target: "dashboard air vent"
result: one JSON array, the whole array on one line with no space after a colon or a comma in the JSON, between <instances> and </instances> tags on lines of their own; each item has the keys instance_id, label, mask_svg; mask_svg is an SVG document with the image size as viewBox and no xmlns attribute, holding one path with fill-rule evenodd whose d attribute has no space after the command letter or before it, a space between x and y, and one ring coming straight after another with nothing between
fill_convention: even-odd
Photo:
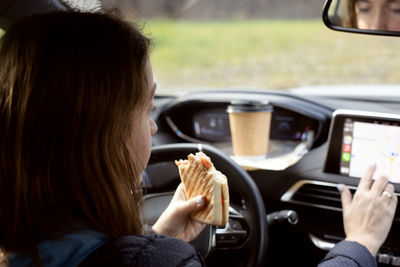
<instances>
[{"instance_id":1,"label":"dashboard air vent","mask_svg":"<svg viewBox=\"0 0 400 267\"><path fill-rule=\"evenodd\" d=\"M337 188L337 184L331 183L303 180L298 182L293 186L281 197L281 201L294 203L306 205L316 207L339 211L341 211L341 203L340 194ZM355 189L356 188L350 187L350 189L354 195Z\"/></svg>"},{"instance_id":2,"label":"dashboard air vent","mask_svg":"<svg viewBox=\"0 0 400 267\"><path fill-rule=\"evenodd\" d=\"M337 184L333 183L324 182L309 180L301 180L295 184L285 193L281 196L281 201L321 208L338 211L342 212L340 194L337 188ZM400 221L400 203L399 201L395 216L395 221ZM354 196L357 187L347 186L351 191ZM395 194L400 198L400 193Z\"/></svg>"}]
</instances>

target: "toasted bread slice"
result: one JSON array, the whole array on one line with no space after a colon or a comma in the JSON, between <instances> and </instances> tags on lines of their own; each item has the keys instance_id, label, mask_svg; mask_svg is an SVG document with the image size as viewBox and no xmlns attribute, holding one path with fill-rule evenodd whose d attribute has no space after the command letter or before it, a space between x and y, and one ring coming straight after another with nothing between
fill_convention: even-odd
<instances>
[{"instance_id":1,"label":"toasted bread slice","mask_svg":"<svg viewBox=\"0 0 400 267\"><path fill-rule=\"evenodd\" d=\"M201 152L199 152L194 155L192 154L188 155L188 160L181 160L175 162L179 169L180 176L185 188L187 200L188 199L201 195L206 198L206 207L199 211L191 214L192 218L203 223L219 226L225 226L229 218L229 193L227 180L226 176L216 169L208 156Z\"/></svg>"}]
</instances>

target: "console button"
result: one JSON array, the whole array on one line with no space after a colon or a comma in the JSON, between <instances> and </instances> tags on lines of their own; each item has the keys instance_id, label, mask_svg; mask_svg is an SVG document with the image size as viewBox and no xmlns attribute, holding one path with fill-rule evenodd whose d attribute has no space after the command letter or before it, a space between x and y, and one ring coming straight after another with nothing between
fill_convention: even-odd
<instances>
[{"instance_id":1,"label":"console button","mask_svg":"<svg viewBox=\"0 0 400 267\"><path fill-rule=\"evenodd\" d=\"M389 264L391 259L391 256L387 254L378 254L378 262L380 263Z\"/></svg>"},{"instance_id":2,"label":"console button","mask_svg":"<svg viewBox=\"0 0 400 267\"><path fill-rule=\"evenodd\" d=\"M393 256L392 259L392 263L390 263L394 266L400 266L400 256Z\"/></svg>"}]
</instances>

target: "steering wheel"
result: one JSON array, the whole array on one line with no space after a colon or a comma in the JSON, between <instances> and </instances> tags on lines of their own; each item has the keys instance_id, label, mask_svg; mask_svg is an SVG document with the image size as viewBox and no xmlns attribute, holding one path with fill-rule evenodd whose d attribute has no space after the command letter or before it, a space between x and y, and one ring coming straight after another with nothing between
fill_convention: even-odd
<instances>
[{"instance_id":1,"label":"steering wheel","mask_svg":"<svg viewBox=\"0 0 400 267\"><path fill-rule=\"evenodd\" d=\"M263 199L256 185L250 176L242 168L226 155L217 149L209 145L203 144L167 144L169 145L153 146L148 166L155 166L161 163L166 163L173 164L174 160L181 159L186 159L188 154L202 151L210 157L216 168L226 175L228 182L230 198L230 204L229 221L225 227L221 228L207 226L203 231L192 243L206 258L207 265L217 266L225 261L220 257L230 257L234 255L238 256L245 266L262 266L264 262L267 251L268 229ZM168 204L174 192L157 192L143 196L145 200L144 204L146 213L151 215L145 220L145 224L151 225L156 221ZM179 174L177 166L173 166L172 170L176 171L175 177L177 184L179 181ZM222 261L217 264L218 260Z\"/></svg>"}]
</instances>

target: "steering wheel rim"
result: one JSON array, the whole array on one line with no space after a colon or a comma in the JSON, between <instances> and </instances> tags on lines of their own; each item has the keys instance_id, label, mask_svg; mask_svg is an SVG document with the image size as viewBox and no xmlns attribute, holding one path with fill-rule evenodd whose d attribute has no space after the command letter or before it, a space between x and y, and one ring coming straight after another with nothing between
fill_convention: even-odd
<instances>
[{"instance_id":1,"label":"steering wheel rim","mask_svg":"<svg viewBox=\"0 0 400 267\"><path fill-rule=\"evenodd\" d=\"M237 192L246 203L246 213L245 217L249 225L249 232L247 240L243 248L249 255L247 262L247 266L262 266L265 261L265 257L267 252L268 228L263 200L257 186L249 175L236 163L230 158L219 150L210 145L202 144L195 144L190 143L186 144L174 144L162 145L153 147L149 161L149 165L161 162L173 161L173 160L186 158L188 154L202 151L208 155L212 160L216 168L228 177L228 183L230 192Z\"/></svg>"}]
</instances>

